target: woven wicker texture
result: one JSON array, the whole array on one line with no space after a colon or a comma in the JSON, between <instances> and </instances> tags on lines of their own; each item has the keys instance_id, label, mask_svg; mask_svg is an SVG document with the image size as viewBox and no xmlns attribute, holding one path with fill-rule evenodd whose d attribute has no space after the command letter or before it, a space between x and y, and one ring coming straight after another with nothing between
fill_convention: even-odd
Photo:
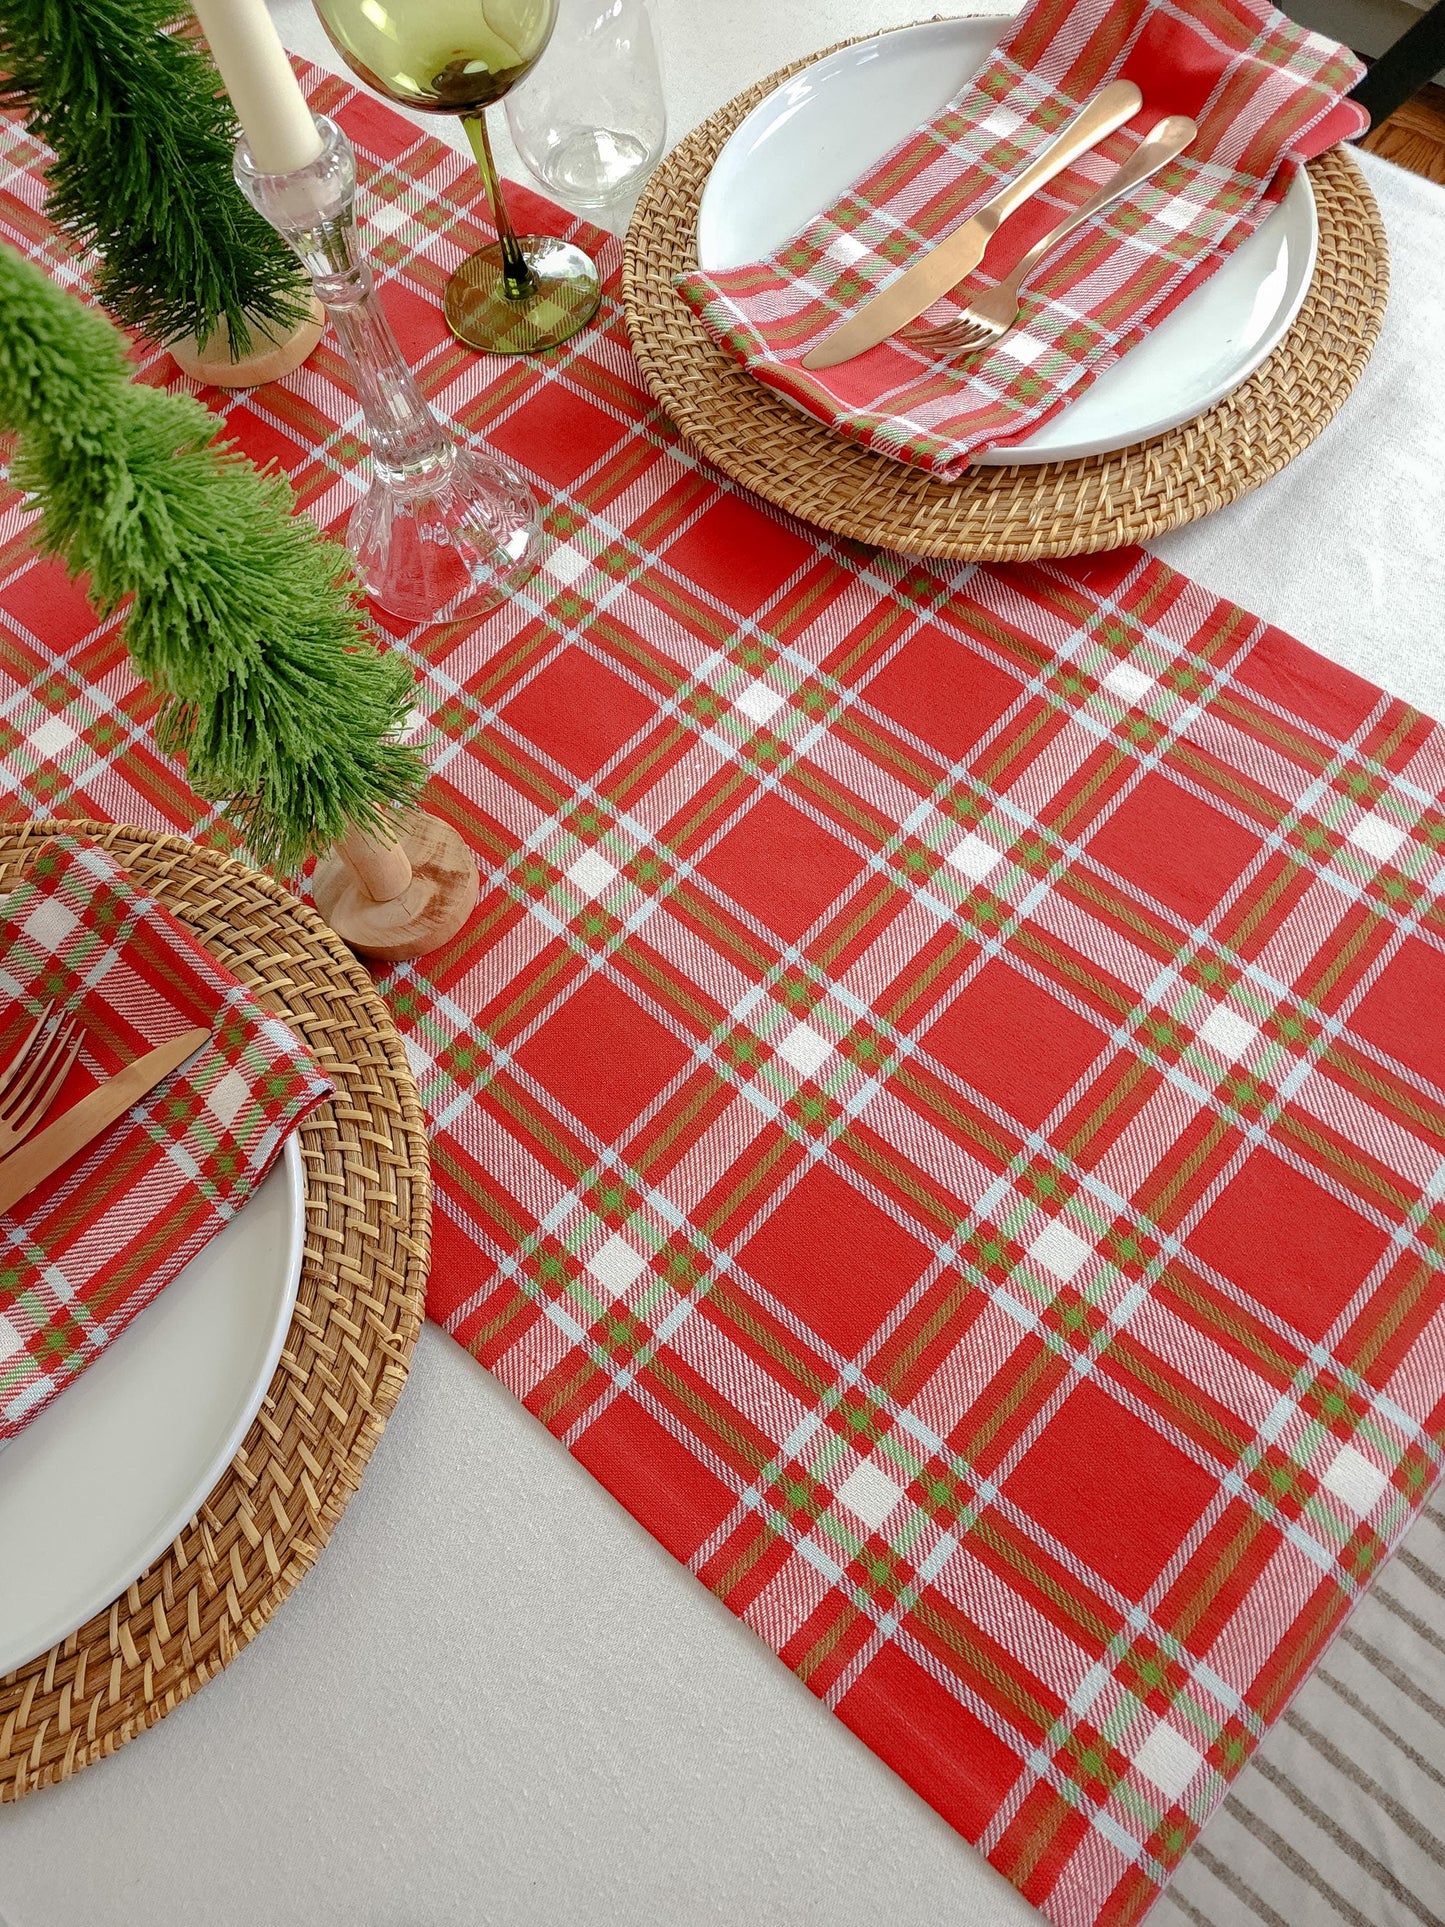
<instances>
[{"instance_id":1,"label":"woven wicker texture","mask_svg":"<svg viewBox=\"0 0 1445 1927\"><path fill-rule=\"evenodd\" d=\"M33 824L0 833L0 864L7 873L46 835L64 829L100 843L299 1034L337 1090L300 1128L307 1201L304 1261L292 1326L262 1407L226 1474L165 1554L114 1603L49 1652L0 1681L0 1801L62 1779L154 1724L222 1668L259 1630L315 1560L355 1488L400 1391L423 1318L430 1217L429 1167L421 1106L392 1019L363 969L318 917L271 878L178 837L98 824Z\"/></svg>"},{"instance_id":2,"label":"woven wicker texture","mask_svg":"<svg viewBox=\"0 0 1445 1927\"><path fill-rule=\"evenodd\" d=\"M962 560L1011 561L1089 553L1150 539L1227 504L1273 476L1320 434L1353 388L1379 332L1388 289L1388 254L1377 205L1354 159L1338 148L1310 166L1321 231L1316 272L1301 311L1278 349L1222 403L1180 428L1116 453L1048 465L972 469L952 484L853 445L766 390L711 342L673 288L675 275L696 265L696 212L709 171L728 136L758 102L817 55L779 71L731 101L680 143L654 173L636 208L626 239L622 289L634 350L649 389L683 434L725 474L777 506L835 534L910 554Z\"/></svg>"}]
</instances>

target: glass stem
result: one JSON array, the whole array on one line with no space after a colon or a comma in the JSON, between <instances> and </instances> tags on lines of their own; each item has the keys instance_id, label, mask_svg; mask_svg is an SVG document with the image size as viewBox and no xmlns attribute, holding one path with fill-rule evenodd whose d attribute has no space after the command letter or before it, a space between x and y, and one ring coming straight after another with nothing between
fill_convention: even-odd
<instances>
[{"instance_id":1,"label":"glass stem","mask_svg":"<svg viewBox=\"0 0 1445 1927\"><path fill-rule=\"evenodd\" d=\"M479 168L492 212L503 259L502 291L507 300L520 301L531 298L537 291L536 280L526 261L506 208L491 148L484 112L460 116Z\"/></svg>"},{"instance_id":2,"label":"glass stem","mask_svg":"<svg viewBox=\"0 0 1445 1927\"><path fill-rule=\"evenodd\" d=\"M535 501L522 483L438 419L426 401L382 308L369 263L360 246L355 216L356 166L352 145L334 122L316 115L319 151L312 162L280 174L257 170L244 137L237 144L234 171L247 200L289 244L308 271L351 371L370 441L374 475L349 516L346 539L362 585L378 606L412 623L493 608L536 566L540 527Z\"/></svg>"},{"instance_id":3,"label":"glass stem","mask_svg":"<svg viewBox=\"0 0 1445 1927\"><path fill-rule=\"evenodd\" d=\"M455 443L426 402L382 308L369 264L361 253L350 199L341 210L287 230L285 235L311 275L314 290L326 310L351 373L366 422L374 463L393 483L447 471L454 458Z\"/></svg>"},{"instance_id":4,"label":"glass stem","mask_svg":"<svg viewBox=\"0 0 1445 1927\"><path fill-rule=\"evenodd\" d=\"M374 462L397 482L450 466L454 443L426 402L380 305L367 264L345 277L317 277L315 283L348 364L367 424Z\"/></svg>"},{"instance_id":5,"label":"glass stem","mask_svg":"<svg viewBox=\"0 0 1445 1927\"><path fill-rule=\"evenodd\" d=\"M393 486L427 478L441 484L455 465L457 443L427 404L380 305L370 265L360 248L355 217L355 156L348 140L330 120L316 119L322 149L313 163L284 174L265 174L254 168L244 139L238 143L234 176L249 201L290 245L311 276L313 286L332 323L355 384L378 474Z\"/></svg>"}]
</instances>

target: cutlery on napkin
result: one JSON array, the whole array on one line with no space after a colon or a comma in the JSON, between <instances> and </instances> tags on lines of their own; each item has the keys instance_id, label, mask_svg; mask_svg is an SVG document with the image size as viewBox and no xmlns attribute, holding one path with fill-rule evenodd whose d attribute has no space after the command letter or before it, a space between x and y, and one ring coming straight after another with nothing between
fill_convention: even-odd
<instances>
[{"instance_id":1,"label":"cutlery on napkin","mask_svg":"<svg viewBox=\"0 0 1445 1927\"><path fill-rule=\"evenodd\" d=\"M59 1118L0 1160L0 1213L8 1210L122 1116L210 1040L211 1030L197 1026L159 1045L120 1070L65 1111Z\"/></svg>"},{"instance_id":2,"label":"cutlery on napkin","mask_svg":"<svg viewBox=\"0 0 1445 1927\"><path fill-rule=\"evenodd\" d=\"M1033 162L999 189L985 205L829 333L803 357L802 366L810 371L831 368L867 351L919 317L977 267L998 227L1022 204L1110 134L1130 120L1143 105L1143 94L1133 81L1118 80L1103 88Z\"/></svg>"},{"instance_id":3,"label":"cutlery on napkin","mask_svg":"<svg viewBox=\"0 0 1445 1927\"><path fill-rule=\"evenodd\" d=\"M1167 116L1086 202L1048 231L1016 264L1008 277L983 294L974 296L950 322L941 325L917 322L900 330L899 339L937 354L977 353L997 342L1019 325L1025 311L1022 302L1023 285L1044 260L1076 228L1108 209L1181 155L1197 136L1197 124L1187 116Z\"/></svg>"}]
</instances>

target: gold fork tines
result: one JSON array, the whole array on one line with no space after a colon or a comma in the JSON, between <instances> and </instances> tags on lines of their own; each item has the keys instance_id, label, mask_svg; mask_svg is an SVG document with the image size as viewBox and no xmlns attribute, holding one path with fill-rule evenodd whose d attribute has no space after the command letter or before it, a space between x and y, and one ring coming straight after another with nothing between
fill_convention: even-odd
<instances>
[{"instance_id":1,"label":"gold fork tines","mask_svg":"<svg viewBox=\"0 0 1445 1927\"><path fill-rule=\"evenodd\" d=\"M0 1159L9 1153L37 1127L58 1095L79 1054L83 1040L78 1017L60 1017L53 1002L43 1011L0 1077Z\"/></svg>"},{"instance_id":2,"label":"gold fork tines","mask_svg":"<svg viewBox=\"0 0 1445 1927\"><path fill-rule=\"evenodd\" d=\"M14 1056L0 1073L0 1102L4 1099L16 1079L33 1061L33 1053L42 1046L42 1037L51 1035L58 1026L56 1015L56 1000L52 999L39 1014L30 1030L22 1040Z\"/></svg>"}]
</instances>

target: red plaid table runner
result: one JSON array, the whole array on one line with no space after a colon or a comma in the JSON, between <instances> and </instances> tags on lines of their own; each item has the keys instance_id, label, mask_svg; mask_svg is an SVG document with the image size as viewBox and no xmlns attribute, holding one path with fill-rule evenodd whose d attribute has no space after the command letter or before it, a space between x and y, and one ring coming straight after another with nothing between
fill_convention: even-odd
<instances>
[{"instance_id":1,"label":"red plaid table runner","mask_svg":"<svg viewBox=\"0 0 1445 1927\"><path fill-rule=\"evenodd\" d=\"M976 78L943 113L892 150L838 202L764 262L678 283L710 334L759 379L865 446L948 477L961 472L974 452L1026 440L1171 313L1282 200L1300 164L1369 126L1363 109L1342 97L1364 69L1343 47L1301 28L1260 0L1031 0ZM891 340L835 369L808 375L798 364L818 338L916 259L926 244L957 227L1021 170L1101 86L1120 76L1136 81L1146 102L1139 116L1009 219L969 286L997 285L1034 242L1094 191L1165 113L1186 113L1198 121L1200 133L1184 157L1056 249L1024 291L1025 325L987 353L959 364Z\"/></svg>"},{"instance_id":2,"label":"red plaid table runner","mask_svg":"<svg viewBox=\"0 0 1445 1927\"><path fill-rule=\"evenodd\" d=\"M98 1355L240 1208L269 1169L286 1135L332 1088L284 1025L253 1002L241 986L160 905L137 891L106 852L66 838L46 843L0 905L0 1061L6 1063L39 1012L52 1001L81 1015L86 1042L52 1115L146 1051L196 1026L215 1026L211 1040L120 1121L0 1219L0 1444L27 1424Z\"/></svg>"},{"instance_id":3,"label":"red plaid table runner","mask_svg":"<svg viewBox=\"0 0 1445 1927\"><path fill-rule=\"evenodd\" d=\"M1438 1017L1445 978L1445 736L1435 724L1141 553L1005 572L912 562L835 542L766 509L706 471L650 403L632 365L618 303L619 244L519 194L523 217L597 249L608 279L601 327L545 360L482 360L451 340L436 303L449 270L487 232L471 166L338 81L315 85L362 151L366 217L398 331L437 402L527 471L543 498L553 547L535 582L488 622L395 634L422 676L415 727L434 768L430 805L463 832L485 871L480 909L451 946L382 977L431 1117L437 1208L430 1310L843 1719L1060 1925L1137 1920L1436 1480L1445 1430L1445 1054ZM27 550L12 506L0 559L8 807L213 825L155 750L114 633ZM285 386L217 402L244 446L287 466L309 506L338 527L353 496L358 420L329 343ZM0 201L3 225L38 252L48 246L14 196Z\"/></svg>"}]
</instances>

